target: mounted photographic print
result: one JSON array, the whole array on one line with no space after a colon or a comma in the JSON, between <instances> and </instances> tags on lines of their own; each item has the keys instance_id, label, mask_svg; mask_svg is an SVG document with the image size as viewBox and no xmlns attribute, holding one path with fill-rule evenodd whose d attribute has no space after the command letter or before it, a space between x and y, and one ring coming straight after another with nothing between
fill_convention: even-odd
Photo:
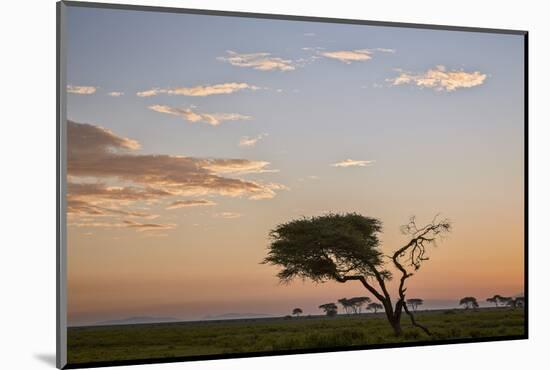
<instances>
[{"instance_id":1,"label":"mounted photographic print","mask_svg":"<svg viewBox=\"0 0 550 370\"><path fill-rule=\"evenodd\" d=\"M60 2L58 14L58 368L74 368L517 339L527 338L527 110L527 32L289 16L73 2Z\"/></svg>"}]
</instances>

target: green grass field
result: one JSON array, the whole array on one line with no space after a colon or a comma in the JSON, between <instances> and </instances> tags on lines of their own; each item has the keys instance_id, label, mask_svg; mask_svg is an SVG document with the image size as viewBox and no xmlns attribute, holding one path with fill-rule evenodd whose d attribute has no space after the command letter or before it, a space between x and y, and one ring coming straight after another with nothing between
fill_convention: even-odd
<instances>
[{"instance_id":1,"label":"green grass field","mask_svg":"<svg viewBox=\"0 0 550 370\"><path fill-rule=\"evenodd\" d=\"M369 314L350 316L341 315L331 318L318 316L287 319L282 318L239 320L208 322L193 322L86 327L74 327L68 329L68 364L104 361L129 360L140 360L157 358L236 353L318 348L425 341L432 341L452 339L515 336L524 335L524 312L520 309L499 308L501 309L482 309L475 311L456 310L419 312L415 316L434 333L430 338L418 329L411 326L408 317L403 316L403 335L398 338L392 335L391 329L382 314Z\"/></svg>"}]
</instances>

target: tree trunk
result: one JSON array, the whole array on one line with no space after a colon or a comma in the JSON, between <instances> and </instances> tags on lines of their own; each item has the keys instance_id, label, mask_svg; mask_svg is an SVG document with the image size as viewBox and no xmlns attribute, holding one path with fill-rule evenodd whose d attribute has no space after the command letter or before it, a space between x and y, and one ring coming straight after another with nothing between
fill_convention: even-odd
<instances>
[{"instance_id":1,"label":"tree trunk","mask_svg":"<svg viewBox=\"0 0 550 370\"><path fill-rule=\"evenodd\" d=\"M393 318L390 322L391 325L394 332L394 335L398 337L401 336L402 332L400 320L400 316L399 318Z\"/></svg>"}]
</instances>

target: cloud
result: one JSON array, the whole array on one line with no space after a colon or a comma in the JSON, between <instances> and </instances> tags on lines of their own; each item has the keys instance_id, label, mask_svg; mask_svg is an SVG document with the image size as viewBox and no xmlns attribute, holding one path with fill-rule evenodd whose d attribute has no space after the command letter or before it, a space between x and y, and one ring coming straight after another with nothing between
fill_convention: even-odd
<instances>
[{"instance_id":1,"label":"cloud","mask_svg":"<svg viewBox=\"0 0 550 370\"><path fill-rule=\"evenodd\" d=\"M111 130L90 124L68 121L68 140L69 144L68 149L69 159L72 153L84 153L95 152L105 153L112 150L117 151L121 151L136 150L140 148L140 144L137 141L116 135Z\"/></svg>"},{"instance_id":2,"label":"cloud","mask_svg":"<svg viewBox=\"0 0 550 370\"><path fill-rule=\"evenodd\" d=\"M138 92L136 95L140 97L148 97L155 96L160 94L189 96L200 97L223 94L229 94L243 90L259 90L259 87L245 83L239 83L233 82L231 83L227 83L211 85L200 85L192 87L180 87L163 89L159 88L155 88L148 90Z\"/></svg>"},{"instance_id":3,"label":"cloud","mask_svg":"<svg viewBox=\"0 0 550 370\"><path fill-rule=\"evenodd\" d=\"M188 197L210 196L243 197L252 200L270 199L276 196L279 190L289 190L283 184L246 180L237 177L244 174L258 174L274 171L269 168L269 162L243 159L211 158L201 158L173 155L151 154L139 154L140 145L137 141L115 134L111 130L90 124L68 121L68 137L67 164L68 174L67 197L67 210L72 226L80 227L128 228L140 231L148 231L175 228L173 224L142 222L135 219L150 219L159 217L150 211L151 206L160 202L167 202L167 209L186 207L216 205L214 201L202 199L184 199Z\"/></svg>"},{"instance_id":4,"label":"cloud","mask_svg":"<svg viewBox=\"0 0 550 370\"><path fill-rule=\"evenodd\" d=\"M125 94L123 93L125 92L113 91L106 94L112 97L119 97Z\"/></svg>"},{"instance_id":5,"label":"cloud","mask_svg":"<svg viewBox=\"0 0 550 370\"><path fill-rule=\"evenodd\" d=\"M482 85L488 76L478 71L468 72L461 70L454 70L448 71L445 66L439 65L434 68L418 74L397 70L401 73L397 77L386 80L394 85L412 84L422 88L432 88L437 91L444 91L451 92L461 88L469 88Z\"/></svg>"},{"instance_id":6,"label":"cloud","mask_svg":"<svg viewBox=\"0 0 550 370\"><path fill-rule=\"evenodd\" d=\"M81 228L98 228L113 229L126 228L135 229L140 232L145 231L155 231L172 229L177 226L174 224L142 223L128 220L124 220L121 222L114 223L110 222L75 222L69 223L69 226L73 226Z\"/></svg>"},{"instance_id":7,"label":"cloud","mask_svg":"<svg viewBox=\"0 0 550 370\"><path fill-rule=\"evenodd\" d=\"M169 114L178 116L192 123L199 122L204 122L213 126L216 126L225 121L248 120L252 117L236 113L202 113L194 111L190 108L179 108L162 105L153 105L148 108L159 113Z\"/></svg>"},{"instance_id":8,"label":"cloud","mask_svg":"<svg viewBox=\"0 0 550 370\"><path fill-rule=\"evenodd\" d=\"M312 37L316 36L316 34L312 32L307 32L309 33L305 33L302 35L308 37Z\"/></svg>"},{"instance_id":9,"label":"cloud","mask_svg":"<svg viewBox=\"0 0 550 370\"><path fill-rule=\"evenodd\" d=\"M207 160L207 159L199 162L202 167L211 171L217 174L238 174L261 173L265 173L278 172L278 170L268 169L266 168L270 163L266 161L254 161L243 159L223 159Z\"/></svg>"},{"instance_id":10,"label":"cloud","mask_svg":"<svg viewBox=\"0 0 550 370\"><path fill-rule=\"evenodd\" d=\"M217 218L232 219L238 218L242 217L242 214L233 212L220 212L222 213L217 213L213 215L213 216Z\"/></svg>"},{"instance_id":11,"label":"cloud","mask_svg":"<svg viewBox=\"0 0 550 370\"><path fill-rule=\"evenodd\" d=\"M97 87L91 86L83 86L71 85L67 85L67 92L69 93L83 95L88 95L93 94L97 91Z\"/></svg>"},{"instance_id":12,"label":"cloud","mask_svg":"<svg viewBox=\"0 0 550 370\"><path fill-rule=\"evenodd\" d=\"M193 196L209 194L234 197L244 196L254 199L273 197L278 185L268 184L231 177L224 177L223 174L263 173L273 171L268 169L269 162L239 159L198 158L172 155L152 154L136 154L132 152L139 148L139 142L119 136L107 129L89 124L68 121L68 174L71 179L82 178L82 179L95 178L96 184L78 184L73 180L73 184L69 185L69 193L75 196L98 198L108 200L131 201L162 198L172 196ZM106 187L101 184L101 179L112 181L117 180L127 185Z\"/></svg>"},{"instance_id":13,"label":"cloud","mask_svg":"<svg viewBox=\"0 0 550 370\"><path fill-rule=\"evenodd\" d=\"M251 137L245 136L240 138L239 145L241 147L252 147L256 145L258 141L262 140L265 137L269 135L264 133L259 135L255 137Z\"/></svg>"},{"instance_id":14,"label":"cloud","mask_svg":"<svg viewBox=\"0 0 550 370\"><path fill-rule=\"evenodd\" d=\"M190 207L211 206L218 204L210 200L198 199L196 200L180 200L172 202L171 204L166 207L166 209L174 209Z\"/></svg>"},{"instance_id":15,"label":"cloud","mask_svg":"<svg viewBox=\"0 0 550 370\"><path fill-rule=\"evenodd\" d=\"M283 59L279 57L274 57L269 53L264 52L247 54L240 54L231 50L227 51L228 56L216 58L221 61L226 62L234 66L243 67L247 67L263 71L269 71L273 70L288 71L295 70L296 66L292 60Z\"/></svg>"},{"instance_id":16,"label":"cloud","mask_svg":"<svg viewBox=\"0 0 550 370\"><path fill-rule=\"evenodd\" d=\"M158 215L153 215L149 213L145 212L135 211L131 211L95 205L92 202L76 199L72 196L69 196L67 202L67 213L71 215L78 214L78 215L99 216L123 216L145 218L154 218Z\"/></svg>"},{"instance_id":17,"label":"cloud","mask_svg":"<svg viewBox=\"0 0 550 370\"><path fill-rule=\"evenodd\" d=\"M372 59L372 52L367 49L360 50L342 51L322 52L318 53L325 57L335 59L347 64L351 64L352 62L365 61Z\"/></svg>"},{"instance_id":18,"label":"cloud","mask_svg":"<svg viewBox=\"0 0 550 370\"><path fill-rule=\"evenodd\" d=\"M318 56L319 55L329 58L338 60L346 64L350 64L353 62L362 62L366 61L371 60L373 56L376 52L391 53L395 53L395 49L385 48L373 48L371 49L364 49L346 50L334 51L318 52ZM303 50L312 50L315 48L303 48Z\"/></svg>"},{"instance_id":19,"label":"cloud","mask_svg":"<svg viewBox=\"0 0 550 370\"><path fill-rule=\"evenodd\" d=\"M126 220L122 222L126 225L127 228L131 228L135 229L139 231L151 231L164 230L171 229L175 228L176 225L172 224L168 224L146 223L141 223L133 221Z\"/></svg>"},{"instance_id":20,"label":"cloud","mask_svg":"<svg viewBox=\"0 0 550 370\"><path fill-rule=\"evenodd\" d=\"M331 166L336 167L364 167L372 164L375 162L372 160L359 160L348 159L332 164L331 165Z\"/></svg>"}]
</instances>

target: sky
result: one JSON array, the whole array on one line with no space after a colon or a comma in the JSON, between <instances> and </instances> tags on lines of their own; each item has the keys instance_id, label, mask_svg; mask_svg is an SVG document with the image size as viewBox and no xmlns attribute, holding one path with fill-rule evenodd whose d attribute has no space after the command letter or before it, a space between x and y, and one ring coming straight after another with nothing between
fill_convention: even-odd
<instances>
[{"instance_id":1,"label":"sky","mask_svg":"<svg viewBox=\"0 0 550 370\"><path fill-rule=\"evenodd\" d=\"M523 293L524 239L524 123L523 36L420 29L69 7L67 12L68 244L68 325L81 325L134 316L169 316L188 321L228 313L288 314L295 306L316 315L320 304L367 293L358 282L316 284L300 280L284 286L276 280L277 267L260 264L267 252L269 230L291 219L333 213L356 212L383 221L382 250L388 254L408 242L399 229L413 214L421 224L439 213L453 222L453 232L429 251L430 258L408 283L408 293L438 305L452 305L464 296L475 296L481 301L494 294L511 295Z\"/></svg>"}]
</instances>

